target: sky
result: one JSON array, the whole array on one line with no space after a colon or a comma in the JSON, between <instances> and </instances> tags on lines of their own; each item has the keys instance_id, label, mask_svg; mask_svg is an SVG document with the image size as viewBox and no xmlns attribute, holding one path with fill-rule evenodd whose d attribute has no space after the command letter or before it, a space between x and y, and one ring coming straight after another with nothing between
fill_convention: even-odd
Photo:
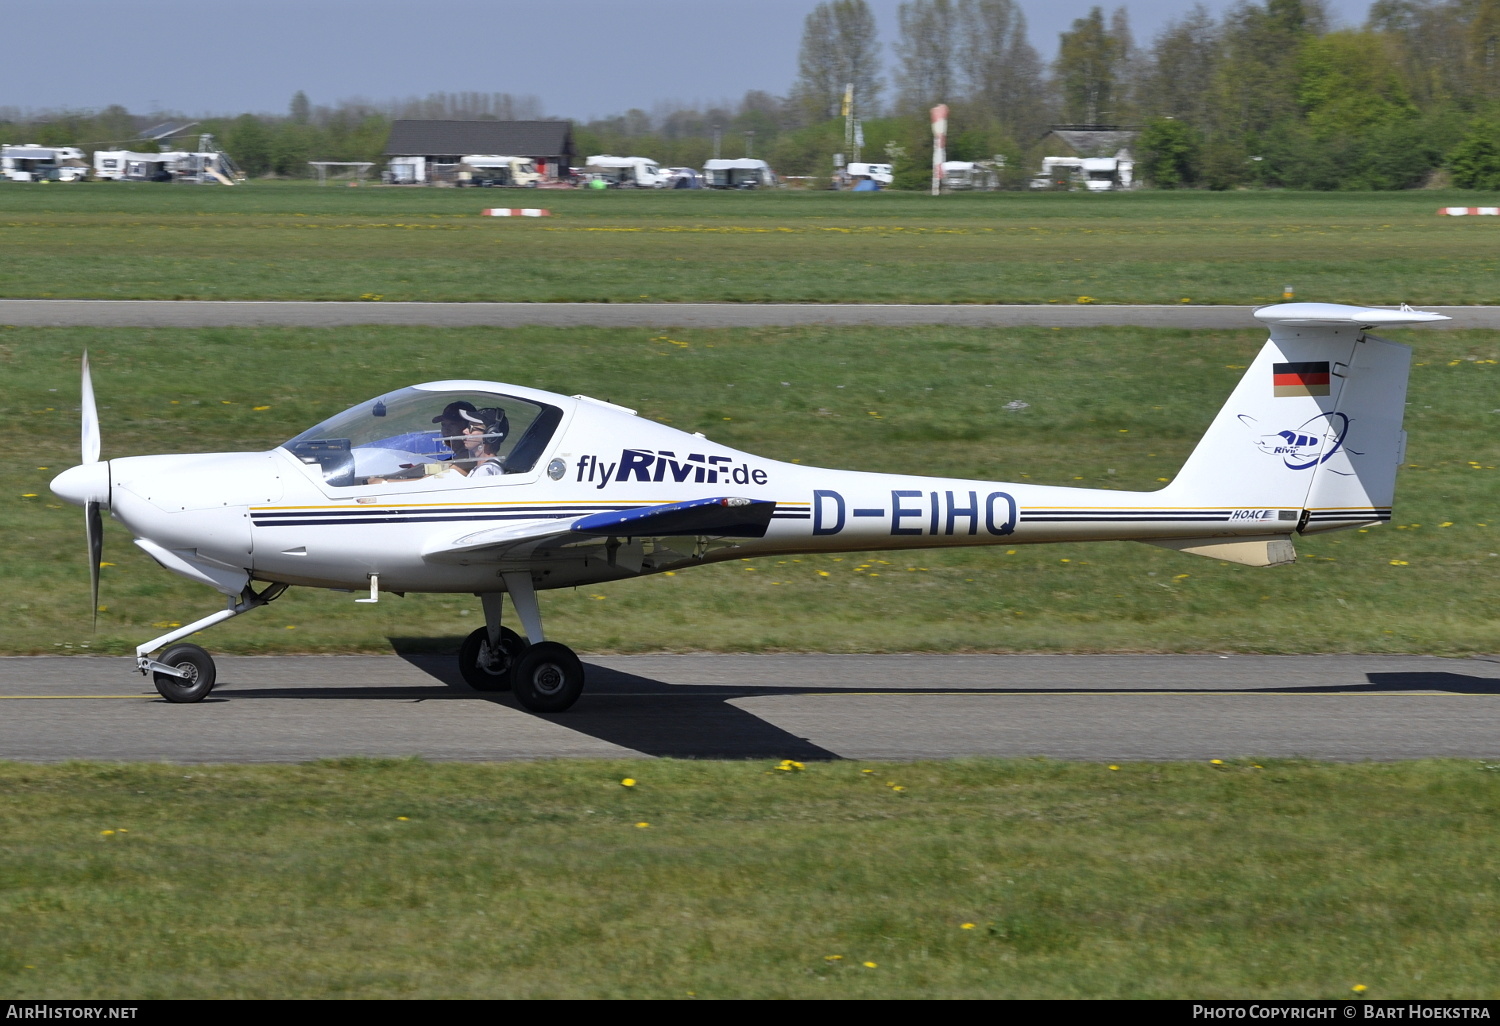
<instances>
[{"instance_id":1,"label":"sky","mask_svg":"<svg viewBox=\"0 0 1500 1026\"><path fill-rule=\"evenodd\" d=\"M6 73L0 83L0 106L25 110L96 109L118 102L137 114L163 110L195 115L249 112L285 113L292 93L303 89L316 105L358 96L377 101L436 92L504 92L539 96L548 115L584 120L672 102L699 105L736 99L752 88L783 96L796 77L796 55L804 19L817 0L707 0L624 2L620 0L438 0L259 0L234 6L201 0L74 0L64 3L0 3L0 29ZM1087 0L1021 0L1033 43L1046 61L1055 54L1058 34L1094 5ZM1194 0L1137 0L1126 3L1138 44L1190 9ZM895 41L899 0L868 0L878 19L883 43ZM1328 0L1335 22L1355 26L1364 20L1369 0ZM1217 14L1233 0L1203 0Z\"/></svg>"}]
</instances>

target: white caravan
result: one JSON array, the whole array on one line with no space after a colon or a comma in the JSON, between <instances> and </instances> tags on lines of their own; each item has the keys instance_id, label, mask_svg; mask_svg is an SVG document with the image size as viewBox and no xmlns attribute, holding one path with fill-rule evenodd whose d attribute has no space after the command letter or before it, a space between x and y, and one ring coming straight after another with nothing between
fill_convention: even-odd
<instances>
[{"instance_id":1,"label":"white caravan","mask_svg":"<svg viewBox=\"0 0 1500 1026\"><path fill-rule=\"evenodd\" d=\"M0 177L19 182L48 181L70 182L83 180L90 173L82 151L72 147L56 147L28 144L0 146Z\"/></svg>"},{"instance_id":2,"label":"white caravan","mask_svg":"<svg viewBox=\"0 0 1500 1026\"><path fill-rule=\"evenodd\" d=\"M777 184L776 176L766 161L753 158L711 159L703 165L707 187L719 189L768 187Z\"/></svg>"}]
</instances>

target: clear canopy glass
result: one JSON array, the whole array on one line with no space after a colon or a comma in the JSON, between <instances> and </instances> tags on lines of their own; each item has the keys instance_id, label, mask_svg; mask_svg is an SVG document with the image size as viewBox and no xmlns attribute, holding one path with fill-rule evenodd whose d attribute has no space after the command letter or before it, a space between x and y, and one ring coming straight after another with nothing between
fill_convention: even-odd
<instances>
[{"instance_id":1,"label":"clear canopy glass","mask_svg":"<svg viewBox=\"0 0 1500 1026\"><path fill-rule=\"evenodd\" d=\"M319 465L325 483L339 487L424 479L443 472L460 477L476 463L470 427L488 422L484 435L503 475L528 472L535 466L561 419L560 408L499 393L444 391L405 388L367 401L338 414L284 443L284 447L308 465Z\"/></svg>"}]
</instances>

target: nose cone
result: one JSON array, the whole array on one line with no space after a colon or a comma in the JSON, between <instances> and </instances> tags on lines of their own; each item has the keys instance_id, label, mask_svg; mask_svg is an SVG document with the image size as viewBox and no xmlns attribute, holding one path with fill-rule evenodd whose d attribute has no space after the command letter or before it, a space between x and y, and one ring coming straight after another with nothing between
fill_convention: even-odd
<instances>
[{"instance_id":1,"label":"nose cone","mask_svg":"<svg viewBox=\"0 0 1500 1026\"><path fill-rule=\"evenodd\" d=\"M63 472L52 480L50 487L55 495L66 502L82 507L92 500L108 508L110 500L110 474L108 460L73 467Z\"/></svg>"}]
</instances>

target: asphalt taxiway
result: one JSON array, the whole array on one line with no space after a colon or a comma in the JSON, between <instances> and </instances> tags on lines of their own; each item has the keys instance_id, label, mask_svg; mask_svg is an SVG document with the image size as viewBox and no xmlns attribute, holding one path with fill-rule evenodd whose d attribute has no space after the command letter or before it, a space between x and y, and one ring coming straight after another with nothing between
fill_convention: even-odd
<instances>
[{"instance_id":1,"label":"asphalt taxiway","mask_svg":"<svg viewBox=\"0 0 1500 1026\"><path fill-rule=\"evenodd\" d=\"M478 694L461 683L452 657L430 655L221 657L218 688L200 705L169 705L121 657L0 657L0 758L25 761L100 760L193 762L287 762L339 756L407 756L466 761L630 756L894 760L980 756L1030 756L1111 761L1296 756L1335 760L1388 760L1427 757L1500 758L1500 657L1453 659L1414 656L728 655L584 656L589 684L574 710L549 717L526 713L506 694Z\"/></svg>"},{"instance_id":2,"label":"asphalt taxiway","mask_svg":"<svg viewBox=\"0 0 1500 1026\"><path fill-rule=\"evenodd\" d=\"M723 328L812 325L875 326L1061 327L1124 326L1188 329L1247 329L1257 327L1252 306L1057 304L844 304L450 303L55 300L0 299L0 324L21 326L148 327L173 328L230 327L331 327L373 325L436 327L514 327ZM1500 307L1463 306L1423 308L1454 318L1436 327L1500 329Z\"/></svg>"}]
</instances>

